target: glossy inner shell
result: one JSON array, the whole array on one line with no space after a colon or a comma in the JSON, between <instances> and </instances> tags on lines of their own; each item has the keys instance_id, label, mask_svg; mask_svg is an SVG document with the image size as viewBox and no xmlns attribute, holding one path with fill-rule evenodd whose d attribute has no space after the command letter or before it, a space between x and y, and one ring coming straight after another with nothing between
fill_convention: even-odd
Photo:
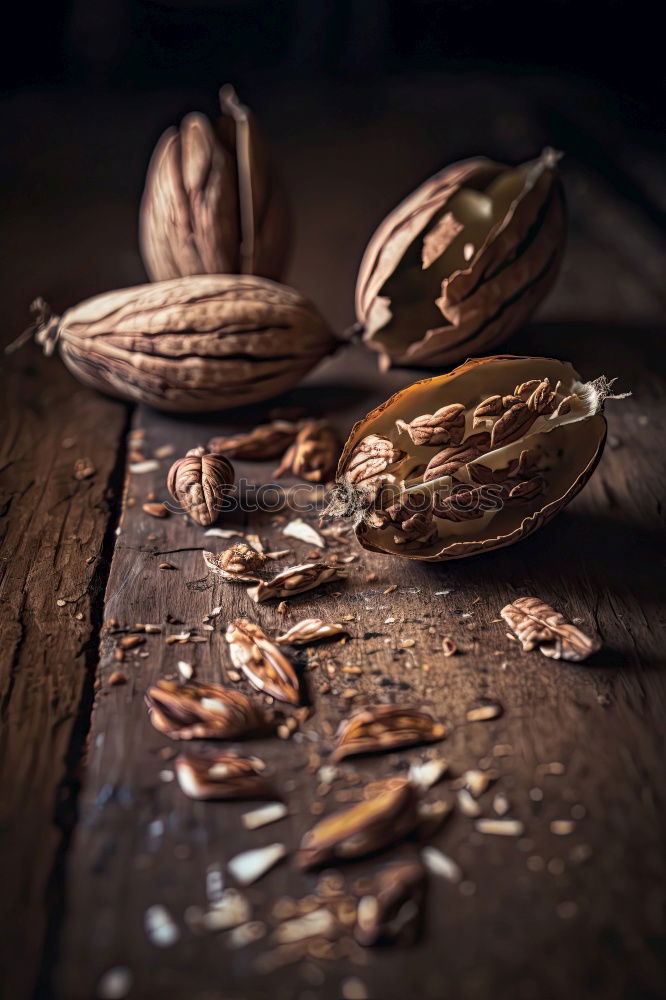
<instances>
[{"instance_id":1,"label":"glossy inner shell","mask_svg":"<svg viewBox=\"0 0 666 1000\"><path fill-rule=\"evenodd\" d=\"M546 523L587 481L603 448L606 424L595 399L584 392L585 403L575 404L570 413L562 417L540 417L524 437L475 460L488 467L501 469L527 448L535 450L547 483L545 492L531 500L505 506L475 519L458 522L435 517L437 535L426 546L419 542L395 542L395 527L374 528L362 523L358 529L359 539L368 547L417 559L460 558L475 552L508 544ZM582 385L572 366L556 360L532 358L493 358L468 363L450 375L426 379L399 393L355 426L343 454L339 471L344 475L344 468L355 446L370 433L387 437L408 455L382 474L386 482L407 488L422 482L423 466L442 449L443 445L415 446L407 432L396 429L396 419L407 422L451 404L460 403L466 406L466 437L486 428L472 429L472 413L480 402L495 394L510 395L518 384L534 379L549 378L552 385L562 382L559 392L566 396ZM468 480L465 469L456 471L456 479ZM439 483L444 490L452 483L449 477Z\"/></svg>"},{"instance_id":2,"label":"glossy inner shell","mask_svg":"<svg viewBox=\"0 0 666 1000\"><path fill-rule=\"evenodd\" d=\"M421 337L425 331L448 325L446 319L435 303L442 293L442 282L456 272L468 267L494 228L503 221L512 205L523 193L532 163L504 171L485 187L473 188L470 181L452 196L413 242L398 267L384 284L370 311L366 326L374 341L392 355L403 353L412 341ZM460 226L460 230L443 253L428 265L428 241L449 213Z\"/></svg>"}]
</instances>

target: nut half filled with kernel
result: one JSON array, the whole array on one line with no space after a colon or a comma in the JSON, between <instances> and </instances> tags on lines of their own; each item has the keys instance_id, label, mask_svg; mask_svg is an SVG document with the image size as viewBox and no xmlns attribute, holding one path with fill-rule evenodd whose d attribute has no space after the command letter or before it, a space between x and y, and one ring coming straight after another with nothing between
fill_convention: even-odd
<instances>
[{"instance_id":1,"label":"nut half filled with kernel","mask_svg":"<svg viewBox=\"0 0 666 1000\"><path fill-rule=\"evenodd\" d=\"M449 374L423 380L397 393L354 426L341 458L328 514L355 518L358 541L367 549L430 561L460 558L517 542L546 523L577 494L590 477L602 453L607 430L602 407L612 385L603 377L584 384L571 365L554 359L502 356L469 361Z\"/></svg>"}]
</instances>

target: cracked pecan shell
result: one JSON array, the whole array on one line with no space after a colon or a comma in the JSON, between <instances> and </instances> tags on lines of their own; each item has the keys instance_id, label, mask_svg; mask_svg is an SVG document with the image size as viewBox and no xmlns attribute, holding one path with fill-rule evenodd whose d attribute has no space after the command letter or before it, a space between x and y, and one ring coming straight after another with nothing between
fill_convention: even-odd
<instances>
[{"instance_id":1,"label":"cracked pecan shell","mask_svg":"<svg viewBox=\"0 0 666 1000\"><path fill-rule=\"evenodd\" d=\"M384 219L369 242L360 266L356 289L356 311L367 345L380 352L383 368L392 364L441 366L490 349L523 325L553 284L561 262L565 239L564 195L557 171L558 154L547 148L538 159L514 168L478 157L445 168L424 182Z\"/></svg>"}]
</instances>

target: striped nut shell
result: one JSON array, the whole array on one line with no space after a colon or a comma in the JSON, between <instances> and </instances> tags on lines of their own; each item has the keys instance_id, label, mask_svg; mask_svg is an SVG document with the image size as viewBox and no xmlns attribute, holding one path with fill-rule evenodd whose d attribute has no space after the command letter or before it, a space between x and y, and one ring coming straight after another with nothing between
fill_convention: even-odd
<instances>
[{"instance_id":1,"label":"striped nut shell","mask_svg":"<svg viewBox=\"0 0 666 1000\"><path fill-rule=\"evenodd\" d=\"M342 453L329 513L354 517L358 539L366 549L430 562L461 558L515 543L551 520L586 484L602 454L606 433L603 405L613 384L603 377L584 384L570 364L554 359L504 356L471 360L450 373L421 381L402 390L355 425ZM458 423L459 405L464 408L465 425L461 434ZM392 459L378 464L374 452Z\"/></svg>"},{"instance_id":2,"label":"striped nut shell","mask_svg":"<svg viewBox=\"0 0 666 1000\"><path fill-rule=\"evenodd\" d=\"M297 383L313 366L337 347L337 341L314 306L297 291L258 276L200 275L122 289L93 297L66 311L61 317L52 317L40 299L32 307L39 313L35 337L49 355L57 342L65 364L82 382L119 398L146 403L164 411L213 411L256 402L277 395Z\"/></svg>"},{"instance_id":3,"label":"striped nut shell","mask_svg":"<svg viewBox=\"0 0 666 1000\"><path fill-rule=\"evenodd\" d=\"M252 113L239 102L233 88L226 86L220 93L222 117L213 125L204 114L193 113L186 116L179 128L169 128L159 139L148 168L141 208L139 233L142 258L150 279L156 281L202 273L248 273L279 279L284 269L290 241L290 213L283 187L272 167Z\"/></svg>"},{"instance_id":4,"label":"striped nut shell","mask_svg":"<svg viewBox=\"0 0 666 1000\"><path fill-rule=\"evenodd\" d=\"M453 363L496 346L523 325L555 281L565 242L565 210L562 186L557 173L559 154L547 148L538 159L514 168L482 158L469 159L443 169L423 183L388 215L372 236L361 262L356 287L356 314L368 346L380 352L382 367L397 365L438 366Z\"/></svg>"}]
</instances>

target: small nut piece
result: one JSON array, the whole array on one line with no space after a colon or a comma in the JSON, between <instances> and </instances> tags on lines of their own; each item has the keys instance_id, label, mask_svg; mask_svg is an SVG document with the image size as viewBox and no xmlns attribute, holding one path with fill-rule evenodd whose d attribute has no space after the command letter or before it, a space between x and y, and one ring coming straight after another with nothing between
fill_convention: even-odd
<instances>
[{"instance_id":1,"label":"small nut piece","mask_svg":"<svg viewBox=\"0 0 666 1000\"><path fill-rule=\"evenodd\" d=\"M341 441L335 429L330 425L322 421L306 423L298 433L293 443L285 453L278 468L273 474L278 478L286 474L291 474L307 481L315 483L324 483L333 480L341 450Z\"/></svg>"},{"instance_id":2,"label":"small nut piece","mask_svg":"<svg viewBox=\"0 0 666 1000\"><path fill-rule=\"evenodd\" d=\"M167 478L167 487L174 500L181 505L193 521L202 526L209 526L215 523L220 515L225 494L234 483L234 470L228 459L219 454L201 454L201 448L196 448L189 451L186 456L173 463Z\"/></svg>"},{"instance_id":3,"label":"small nut piece","mask_svg":"<svg viewBox=\"0 0 666 1000\"><path fill-rule=\"evenodd\" d=\"M360 266L356 289L356 311L367 345L381 353L383 368L393 364L441 366L487 351L522 326L551 287L559 270L565 239L564 198L556 166L561 155L547 148L537 160L513 168L478 157L445 168L424 182L386 217L371 239Z\"/></svg>"}]
</instances>

